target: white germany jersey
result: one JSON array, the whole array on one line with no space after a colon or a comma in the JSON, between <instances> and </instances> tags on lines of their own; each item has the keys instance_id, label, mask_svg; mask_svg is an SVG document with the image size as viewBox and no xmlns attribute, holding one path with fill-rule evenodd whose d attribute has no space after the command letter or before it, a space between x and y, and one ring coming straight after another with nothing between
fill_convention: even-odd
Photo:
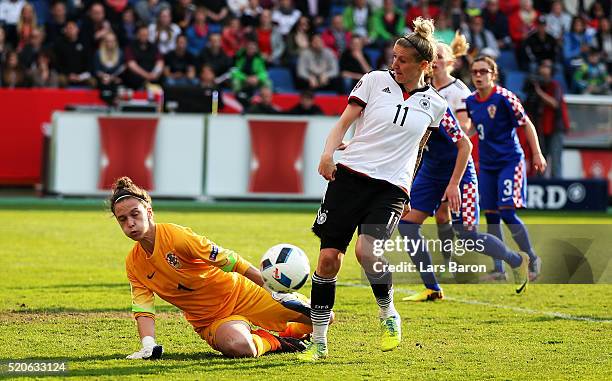
<instances>
[{"instance_id":1,"label":"white germany jersey","mask_svg":"<svg viewBox=\"0 0 612 381\"><path fill-rule=\"evenodd\" d=\"M339 163L370 177L387 181L402 188L409 193L419 149L419 144L428 127L437 128L447 108L447 103L442 96L429 86L414 90L408 93L396 82L391 71L374 71L364 75L351 92L349 100L364 107L361 116L357 119L355 133L348 145Z\"/></svg>"},{"instance_id":2,"label":"white germany jersey","mask_svg":"<svg viewBox=\"0 0 612 381\"><path fill-rule=\"evenodd\" d=\"M447 101L449 107L455 116L460 111L466 111L466 105L465 101L467 97L471 95L472 91L459 79L454 79L453 81L437 90Z\"/></svg>"}]
</instances>

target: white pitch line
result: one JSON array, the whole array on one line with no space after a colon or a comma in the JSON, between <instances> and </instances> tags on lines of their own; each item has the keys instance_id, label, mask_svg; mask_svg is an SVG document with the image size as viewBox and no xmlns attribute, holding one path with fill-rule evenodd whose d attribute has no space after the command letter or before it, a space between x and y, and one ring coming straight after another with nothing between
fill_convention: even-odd
<instances>
[{"instance_id":1,"label":"white pitch line","mask_svg":"<svg viewBox=\"0 0 612 381\"><path fill-rule=\"evenodd\" d=\"M551 311L543 311L513 306L492 303L475 300L463 299L445 296L444 299L449 301L471 305L476 305L500 309L510 310L516 312L534 315L542 315L567 320L591 322L592 323L612 323L612 320L608 319L598 319L586 317L576 316L569 314ZM341 286L359 288L370 288L366 285L353 283L345 283L339 282L338 285ZM408 289L394 288L396 292L403 294L412 295L417 293L416 291Z\"/></svg>"}]
</instances>

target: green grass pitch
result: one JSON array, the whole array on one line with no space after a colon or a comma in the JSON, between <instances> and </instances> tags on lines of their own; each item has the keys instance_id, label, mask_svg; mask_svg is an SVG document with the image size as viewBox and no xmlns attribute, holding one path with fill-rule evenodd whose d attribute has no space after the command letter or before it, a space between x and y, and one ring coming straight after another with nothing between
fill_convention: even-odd
<instances>
[{"instance_id":1,"label":"green grass pitch","mask_svg":"<svg viewBox=\"0 0 612 381\"><path fill-rule=\"evenodd\" d=\"M0 207L0 361L27 359L67 360L69 371L61 376L70 379L140 379L148 375L172 379L325 379L504 380L575 379L612 380L612 286L608 284L586 285L531 285L527 295L515 296L512 284L480 285L445 285L446 300L434 303L410 304L397 300L421 286L408 284L396 284L396 305L403 318L403 342L395 351L383 353L378 350L377 308L368 286L363 286L351 245L339 277L336 305L337 322L330 328L330 359L314 365L296 363L293 355L270 355L255 359L224 359L199 338L177 309L157 299L157 339L167 350L163 361L125 361L125 356L139 349L137 333L130 317L130 295L124 269L124 259L133 243L124 236L113 218L100 207L47 207L33 205L30 209L23 207ZM268 247L281 242L289 242L304 248L314 265L319 243L309 230L315 214L311 206L288 210L235 209L194 209L184 205L179 208L158 208L155 221L186 225L224 246L235 250L254 263ZM530 223L590 223L609 224L612 235L612 215L527 214L523 219ZM309 295L309 282L303 291Z\"/></svg>"}]
</instances>

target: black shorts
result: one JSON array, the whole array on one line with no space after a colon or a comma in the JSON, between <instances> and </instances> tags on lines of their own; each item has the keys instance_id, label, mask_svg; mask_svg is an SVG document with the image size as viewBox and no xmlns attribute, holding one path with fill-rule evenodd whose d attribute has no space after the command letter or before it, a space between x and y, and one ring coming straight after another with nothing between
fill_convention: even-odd
<instances>
[{"instance_id":1,"label":"black shorts","mask_svg":"<svg viewBox=\"0 0 612 381\"><path fill-rule=\"evenodd\" d=\"M378 239L388 239L393 232L402 214L405 203L409 200L408 196L401 188L386 181L372 178L355 172L342 165L338 165L334 181L329 182L326 193L311 230L321 239L321 249L332 248L345 252L352 238L356 228L358 228L358 234L366 234Z\"/></svg>"}]
</instances>

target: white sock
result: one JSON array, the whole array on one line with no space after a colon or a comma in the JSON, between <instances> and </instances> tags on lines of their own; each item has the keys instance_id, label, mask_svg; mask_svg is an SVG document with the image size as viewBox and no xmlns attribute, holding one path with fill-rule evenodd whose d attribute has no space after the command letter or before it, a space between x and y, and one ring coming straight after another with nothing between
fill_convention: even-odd
<instances>
[{"instance_id":1,"label":"white sock","mask_svg":"<svg viewBox=\"0 0 612 381\"><path fill-rule=\"evenodd\" d=\"M395 308L393 301L394 292L393 288L391 288L387 297L383 298L376 298L377 303L380 307L379 316L382 320L392 316L400 316Z\"/></svg>"}]
</instances>

